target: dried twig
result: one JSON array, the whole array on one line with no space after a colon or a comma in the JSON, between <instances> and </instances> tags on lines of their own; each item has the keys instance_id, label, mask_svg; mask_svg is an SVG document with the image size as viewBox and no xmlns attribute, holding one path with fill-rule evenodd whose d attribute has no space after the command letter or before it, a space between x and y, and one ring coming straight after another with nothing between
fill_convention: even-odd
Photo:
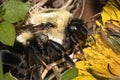
<instances>
[{"instance_id":1,"label":"dried twig","mask_svg":"<svg viewBox=\"0 0 120 80\"><path fill-rule=\"evenodd\" d=\"M38 2L38 3L31 7L31 9L29 11L30 14L32 14L39 11L40 9L44 9L41 7L49 0L45 0Z\"/></svg>"},{"instance_id":2,"label":"dried twig","mask_svg":"<svg viewBox=\"0 0 120 80\"><path fill-rule=\"evenodd\" d=\"M79 18L80 20L84 12L86 0L82 0L82 8Z\"/></svg>"},{"instance_id":3,"label":"dried twig","mask_svg":"<svg viewBox=\"0 0 120 80\"><path fill-rule=\"evenodd\" d=\"M61 73L67 69L69 67L65 66L62 66L64 67L59 68L60 73ZM50 73L49 80L53 80L54 77L55 79L55 75L52 73L51 75ZM57 79L59 80L61 78Z\"/></svg>"},{"instance_id":4,"label":"dried twig","mask_svg":"<svg viewBox=\"0 0 120 80\"><path fill-rule=\"evenodd\" d=\"M52 69L55 75L57 80L61 79L60 78L60 72L58 66L53 66L53 68Z\"/></svg>"},{"instance_id":5,"label":"dried twig","mask_svg":"<svg viewBox=\"0 0 120 80\"><path fill-rule=\"evenodd\" d=\"M44 66L46 67L44 70L42 75L41 76L43 80L44 80L44 79L48 73L50 69L51 70L52 69L53 70L55 75L53 75L56 76L58 80L59 80L59 73L60 72L63 72L55 67L57 67L57 65L58 65L65 62L65 60L64 59L60 59L50 64ZM73 60L73 56L74 56L72 53L71 55L69 55ZM63 69L61 70L66 69L66 68L67 67L69 66L64 65L66 66L65 68L63 67L62 66ZM43 63L45 63L44 61ZM57 70L57 74L56 72ZM59 71L59 72L58 72L58 71ZM52 77L53 77L53 76L52 76Z\"/></svg>"},{"instance_id":6,"label":"dried twig","mask_svg":"<svg viewBox=\"0 0 120 80\"><path fill-rule=\"evenodd\" d=\"M67 9L70 4L71 4L73 0L68 0L66 4L62 7L60 8L63 9Z\"/></svg>"},{"instance_id":7,"label":"dried twig","mask_svg":"<svg viewBox=\"0 0 120 80\"><path fill-rule=\"evenodd\" d=\"M44 79L50 69L51 70L54 66L58 66L57 65L62 63L66 60L61 59L59 60L48 65L47 64L45 71L44 69L42 76L41 74L42 78L43 79Z\"/></svg>"}]
</instances>

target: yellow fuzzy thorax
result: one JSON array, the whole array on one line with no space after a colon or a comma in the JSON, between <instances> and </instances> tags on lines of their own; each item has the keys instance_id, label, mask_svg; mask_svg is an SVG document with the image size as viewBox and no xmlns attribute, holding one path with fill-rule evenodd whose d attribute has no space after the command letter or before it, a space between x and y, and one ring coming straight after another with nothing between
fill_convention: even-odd
<instances>
[{"instance_id":1,"label":"yellow fuzzy thorax","mask_svg":"<svg viewBox=\"0 0 120 80\"><path fill-rule=\"evenodd\" d=\"M33 13L35 14L30 13L30 17L29 17L27 22L25 23L28 24L32 24L34 28L34 26L39 26L41 24L51 23L51 24L55 26L56 27L52 27L48 29L40 30L37 32L35 33L39 34L41 33L49 37L49 39L50 39L57 42L61 44L63 44L63 42L66 36L65 35L65 29L67 26L71 21L73 17L73 16L69 11L62 9L57 9L49 8L47 9L46 8L39 10L40 11Z\"/></svg>"}]
</instances>

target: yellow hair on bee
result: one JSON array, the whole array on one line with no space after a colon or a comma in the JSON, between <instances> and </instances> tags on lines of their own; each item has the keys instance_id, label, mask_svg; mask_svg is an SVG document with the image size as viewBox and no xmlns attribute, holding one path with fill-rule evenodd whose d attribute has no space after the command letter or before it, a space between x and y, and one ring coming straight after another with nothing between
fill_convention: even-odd
<instances>
[{"instance_id":1,"label":"yellow hair on bee","mask_svg":"<svg viewBox=\"0 0 120 80\"><path fill-rule=\"evenodd\" d=\"M23 43L21 44L25 45L27 44L27 40L31 39L32 37L33 39L33 34L29 31L25 32L24 32L17 36L17 38L16 38L18 42Z\"/></svg>"}]
</instances>

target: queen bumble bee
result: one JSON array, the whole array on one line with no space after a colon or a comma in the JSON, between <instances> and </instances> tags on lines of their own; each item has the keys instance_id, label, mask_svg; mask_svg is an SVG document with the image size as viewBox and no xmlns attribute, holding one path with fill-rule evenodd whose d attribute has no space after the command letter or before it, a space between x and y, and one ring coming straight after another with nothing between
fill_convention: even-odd
<instances>
[{"instance_id":1,"label":"queen bumble bee","mask_svg":"<svg viewBox=\"0 0 120 80\"><path fill-rule=\"evenodd\" d=\"M43 68L47 66L46 65L54 62L57 60L61 59L65 60L65 62L61 64L58 65L59 67L63 65L70 66L72 67L76 65L75 64L73 60L69 55L73 53L75 48L81 53L79 54L84 56L84 54L83 49L82 49L86 42L87 36L89 35L89 31L86 25L87 24L84 24L83 20L79 19L74 19L72 14L69 12L63 9L53 9L49 8L51 9L43 9L35 13L30 15L30 16L27 20L26 25L19 30L17 35L15 43L13 47L7 46L3 46L0 51L1 55L2 53L3 60L3 64L4 72L10 71L10 72L20 80L42 80L43 78L42 79Z\"/></svg>"}]
</instances>

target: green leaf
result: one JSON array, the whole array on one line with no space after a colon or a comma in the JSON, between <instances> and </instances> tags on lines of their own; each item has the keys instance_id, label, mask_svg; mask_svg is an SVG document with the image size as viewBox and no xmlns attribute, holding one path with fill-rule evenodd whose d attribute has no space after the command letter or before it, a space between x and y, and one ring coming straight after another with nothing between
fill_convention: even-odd
<instances>
[{"instance_id":1,"label":"green leaf","mask_svg":"<svg viewBox=\"0 0 120 80\"><path fill-rule=\"evenodd\" d=\"M1 22L0 25L0 40L3 44L11 46L13 46L15 39L15 29L13 25L11 23L4 21L5 22Z\"/></svg>"},{"instance_id":2,"label":"green leaf","mask_svg":"<svg viewBox=\"0 0 120 80\"><path fill-rule=\"evenodd\" d=\"M112 38L109 38L114 46L119 53L120 51L120 37L112 36Z\"/></svg>"},{"instance_id":3,"label":"green leaf","mask_svg":"<svg viewBox=\"0 0 120 80\"><path fill-rule=\"evenodd\" d=\"M3 5L0 5L0 17L4 15L5 13L5 9L3 9Z\"/></svg>"},{"instance_id":4,"label":"green leaf","mask_svg":"<svg viewBox=\"0 0 120 80\"><path fill-rule=\"evenodd\" d=\"M1 60L2 56L1 58L1 52L0 54L0 80L3 80L3 73L2 62L2 58Z\"/></svg>"},{"instance_id":5,"label":"green leaf","mask_svg":"<svg viewBox=\"0 0 120 80\"><path fill-rule=\"evenodd\" d=\"M4 74L4 80L19 80L13 76L12 75L10 72L8 72Z\"/></svg>"},{"instance_id":6,"label":"green leaf","mask_svg":"<svg viewBox=\"0 0 120 80\"><path fill-rule=\"evenodd\" d=\"M115 36L120 38L120 33L116 32L111 32L111 31L107 34L110 34L110 36Z\"/></svg>"},{"instance_id":7,"label":"green leaf","mask_svg":"<svg viewBox=\"0 0 120 80\"><path fill-rule=\"evenodd\" d=\"M4 6L5 11L6 9L5 15L2 16L3 19L12 23L18 22L19 21L23 19L24 19L24 18L28 11L30 7L29 5L24 3L19 0L9 0L7 1L3 4Z\"/></svg>"},{"instance_id":8,"label":"green leaf","mask_svg":"<svg viewBox=\"0 0 120 80\"><path fill-rule=\"evenodd\" d=\"M78 73L78 69L74 67L72 68L71 68L67 70L61 75L60 80L71 80L76 77L77 77Z\"/></svg>"}]
</instances>

